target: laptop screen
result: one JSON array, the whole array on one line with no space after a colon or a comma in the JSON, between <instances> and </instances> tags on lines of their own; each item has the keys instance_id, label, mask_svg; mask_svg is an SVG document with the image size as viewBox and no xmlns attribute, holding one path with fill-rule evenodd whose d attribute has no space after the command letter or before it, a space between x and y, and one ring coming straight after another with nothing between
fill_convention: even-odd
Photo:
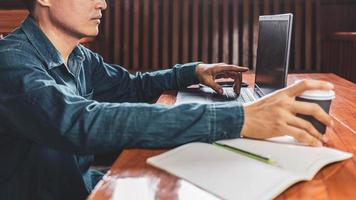
<instances>
[{"instance_id":1,"label":"laptop screen","mask_svg":"<svg viewBox=\"0 0 356 200\"><path fill-rule=\"evenodd\" d=\"M288 71L290 42L291 32L292 15L281 15L285 17L280 19L278 17L272 16L261 16L259 23L259 37L257 53L256 69L255 86L255 91L264 95L268 94L282 88L286 86L287 72Z\"/></svg>"}]
</instances>

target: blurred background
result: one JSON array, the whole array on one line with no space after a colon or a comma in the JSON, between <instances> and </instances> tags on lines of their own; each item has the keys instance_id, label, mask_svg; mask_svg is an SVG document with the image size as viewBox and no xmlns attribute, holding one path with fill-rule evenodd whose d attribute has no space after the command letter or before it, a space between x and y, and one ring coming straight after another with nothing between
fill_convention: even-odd
<instances>
[{"instance_id":1,"label":"blurred background","mask_svg":"<svg viewBox=\"0 0 356 200\"><path fill-rule=\"evenodd\" d=\"M256 53L258 37L258 15L289 13L294 13L294 22L290 66L289 73L303 73L320 72L335 73L355 83L356 79L356 11L356 0L110 0L108 9L104 13L104 18L101 24L101 31L98 37L82 39L82 43L105 58L106 62L121 65L133 72L138 71L149 71L168 68L177 63L185 63L193 61L202 61L207 63L222 62L231 63L247 67L254 70L256 62ZM13 30L25 17L27 13L20 0L0 0L0 34L4 36Z\"/></svg>"}]
</instances>

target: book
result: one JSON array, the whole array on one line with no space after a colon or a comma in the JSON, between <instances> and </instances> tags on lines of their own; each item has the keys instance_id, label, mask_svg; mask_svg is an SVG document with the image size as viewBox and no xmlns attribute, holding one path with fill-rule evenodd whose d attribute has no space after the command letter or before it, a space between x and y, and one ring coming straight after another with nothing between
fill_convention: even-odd
<instances>
[{"instance_id":1,"label":"book","mask_svg":"<svg viewBox=\"0 0 356 200\"><path fill-rule=\"evenodd\" d=\"M312 147L299 144L290 137L284 136L277 138L273 138L269 140L256 140L243 138L217 141L218 145L203 143L192 143L186 144L156 156L147 159L147 163L188 181L209 192L223 199L231 200L236 199L272 199L297 182L311 180L320 169L326 165L335 162L345 160L352 157L353 154L326 147ZM262 156L274 162L264 162L260 159L253 155ZM232 151L228 149L230 147L238 151ZM249 152L251 156L244 154L243 152ZM238 153L240 149L243 153Z\"/></svg>"}]
</instances>

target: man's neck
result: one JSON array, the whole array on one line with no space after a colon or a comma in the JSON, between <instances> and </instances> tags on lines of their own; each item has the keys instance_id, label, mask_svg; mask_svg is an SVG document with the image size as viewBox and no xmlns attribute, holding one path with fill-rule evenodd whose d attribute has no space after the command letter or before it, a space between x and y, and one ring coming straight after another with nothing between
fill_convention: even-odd
<instances>
[{"instance_id":1,"label":"man's neck","mask_svg":"<svg viewBox=\"0 0 356 200\"><path fill-rule=\"evenodd\" d=\"M41 22L43 21L37 21L37 23L40 28L45 34L57 50L58 50L62 57L65 65L67 66L67 64L69 56L73 50L79 42L79 38L72 37L65 33L65 31L55 26L47 21Z\"/></svg>"}]
</instances>

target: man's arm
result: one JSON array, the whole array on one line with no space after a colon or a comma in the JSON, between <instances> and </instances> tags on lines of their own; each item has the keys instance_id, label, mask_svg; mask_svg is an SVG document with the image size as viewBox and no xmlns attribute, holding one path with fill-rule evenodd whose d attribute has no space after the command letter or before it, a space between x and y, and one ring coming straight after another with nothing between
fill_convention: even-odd
<instances>
[{"instance_id":1,"label":"man's arm","mask_svg":"<svg viewBox=\"0 0 356 200\"><path fill-rule=\"evenodd\" d=\"M238 137L243 124L244 116L242 107L236 103L232 104L223 104L201 105L194 104L174 106L154 105L139 103L101 103L78 96L69 88L64 85L59 85L47 73L36 59L24 51L13 51L10 57L5 57L11 54L0 51L0 112L2 123L8 125L1 131L14 137L31 141L47 147L75 153L92 153L92 154L113 152L123 148L135 147L140 148L155 148L170 147L193 141L211 142L219 139L234 138Z\"/></svg>"},{"instance_id":2,"label":"man's arm","mask_svg":"<svg viewBox=\"0 0 356 200\"><path fill-rule=\"evenodd\" d=\"M198 80L195 74L195 70L196 66L199 62L184 64L177 64L171 69L163 70L147 73L136 72L135 76L122 67L117 65L110 65L104 62L101 56L92 52L87 49L83 49L89 59L84 63L84 67L92 67L92 85L94 92L94 99L99 101L118 102L150 102L158 97L166 90L176 90L181 89L193 84L197 84Z\"/></svg>"},{"instance_id":3,"label":"man's arm","mask_svg":"<svg viewBox=\"0 0 356 200\"><path fill-rule=\"evenodd\" d=\"M142 73L138 72L134 75L130 74L127 70L117 65L110 65L104 62L102 57L94 53L87 49L83 49L89 59L84 66L91 66L93 81L92 85L94 92L94 98L100 101L119 102L149 102L157 98L166 90L177 90L185 88L190 85L200 83L207 85L222 95L222 87L214 81L217 76L225 78L233 78L235 81L235 92L239 93L240 86L239 86L242 80L242 72L248 71L248 68L240 67L223 63L209 64L205 64L198 62L183 64L177 64L171 69L157 71L149 73Z\"/></svg>"}]
</instances>

